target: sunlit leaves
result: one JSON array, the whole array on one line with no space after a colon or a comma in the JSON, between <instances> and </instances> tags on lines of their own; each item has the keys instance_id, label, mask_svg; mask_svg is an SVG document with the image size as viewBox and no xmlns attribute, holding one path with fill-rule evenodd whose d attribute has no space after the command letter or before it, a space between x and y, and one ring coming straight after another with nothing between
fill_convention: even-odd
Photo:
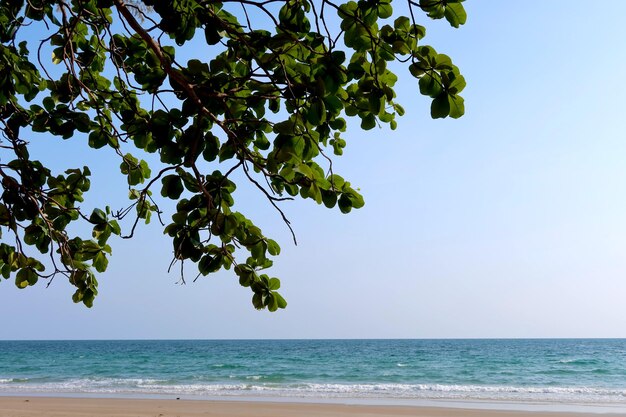
<instances>
[{"instance_id":1,"label":"sunlit leaves","mask_svg":"<svg viewBox=\"0 0 626 417\"><path fill-rule=\"evenodd\" d=\"M123 158L123 160L120 166L121 173L127 176L127 180L129 185L137 185L144 182L148 178L150 177L151 171L146 161L142 160L140 161L131 154L126 154Z\"/></svg>"},{"instance_id":2,"label":"sunlit leaves","mask_svg":"<svg viewBox=\"0 0 626 417\"><path fill-rule=\"evenodd\" d=\"M453 27L457 28L461 25L465 24L467 19L467 15L462 4L458 3L449 2L445 8L444 15L446 19Z\"/></svg>"}]
</instances>

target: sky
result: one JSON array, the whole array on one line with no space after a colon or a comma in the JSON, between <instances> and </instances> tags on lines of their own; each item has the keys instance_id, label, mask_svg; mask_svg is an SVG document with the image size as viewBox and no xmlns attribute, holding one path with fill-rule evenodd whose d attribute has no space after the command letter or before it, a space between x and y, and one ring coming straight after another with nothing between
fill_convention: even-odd
<instances>
[{"instance_id":1,"label":"sky","mask_svg":"<svg viewBox=\"0 0 626 417\"><path fill-rule=\"evenodd\" d=\"M282 206L299 237L295 247L281 218L258 195L242 187L240 208L283 246L270 275L280 277L288 309L273 313L253 309L250 290L239 286L233 272L223 271L184 286L177 284L178 274L166 272L171 258L171 245L156 222L140 229L132 241L115 240L109 270L99 277L99 295L92 310L71 302L72 287L61 279L19 291L11 281L0 282L1 339L427 338L606 337L626 337L626 143L623 132L626 61L624 14L626 2L615 0L591 8L589 2L558 0L533 3L487 0L465 2L469 22L456 31L441 21L427 21L427 42L453 58L467 80L465 117L458 120L431 120L428 99L420 95L415 81L405 69L399 68L398 100L407 110L394 132L385 127L362 132L357 123L350 124L344 156L334 161L334 169L361 189L367 204L347 216L309 201L293 201ZM84 160L94 167L92 201L107 201L125 187L121 175L112 175L103 160L83 152L79 137L62 143L33 144L57 156L50 164L82 165Z\"/></svg>"}]
</instances>

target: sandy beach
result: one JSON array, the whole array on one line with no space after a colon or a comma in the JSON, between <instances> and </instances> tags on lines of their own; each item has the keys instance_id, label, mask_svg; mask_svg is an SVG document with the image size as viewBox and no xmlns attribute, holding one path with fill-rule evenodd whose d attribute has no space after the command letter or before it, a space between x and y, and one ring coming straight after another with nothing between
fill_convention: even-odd
<instances>
[{"instance_id":1,"label":"sandy beach","mask_svg":"<svg viewBox=\"0 0 626 417\"><path fill-rule=\"evenodd\" d=\"M412 416L421 417L579 417L590 413L581 413L510 411L433 407L357 405L298 403L282 403L235 401L179 400L133 399L68 398L26 397L0 397L0 417L59 417L63 416L100 417L108 416L117 417L191 417L199 416L218 417L345 417L359 416L380 417ZM626 414L613 413L609 416L622 417Z\"/></svg>"}]
</instances>

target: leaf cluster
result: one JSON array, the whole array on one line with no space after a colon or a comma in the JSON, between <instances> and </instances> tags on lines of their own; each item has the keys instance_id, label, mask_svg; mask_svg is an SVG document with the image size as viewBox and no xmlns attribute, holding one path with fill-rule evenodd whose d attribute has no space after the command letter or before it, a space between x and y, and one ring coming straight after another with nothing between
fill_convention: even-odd
<instances>
[{"instance_id":1,"label":"leaf cluster","mask_svg":"<svg viewBox=\"0 0 626 417\"><path fill-rule=\"evenodd\" d=\"M172 264L183 265L190 262L197 267L197 277L232 268L242 286L251 289L254 308L274 310L287 306L279 291L281 281L264 273L281 250L277 242L267 237L248 217L234 208L236 193L235 173L246 179L274 207L291 230L281 207L284 201L300 197L346 213L364 206L363 196L348 181L333 171L330 154L341 155L347 143L343 137L351 118L366 130L386 124L393 130L404 110L396 101L394 62L403 63L417 80L420 93L430 98L433 118L460 117L465 111L461 95L466 81L449 57L422 43L427 29L415 21L418 13L434 19L444 18L456 28L467 20L460 0L409 0L403 3L389 0L352 0L340 4L327 0L212 1L188 0L127 2L120 0L7 0L0 5L0 151L0 174L3 190L0 200L0 271L5 279L14 276L20 289L61 274L76 288L73 299L90 307L97 292L96 274L107 270L111 235L132 238L138 224L157 217L172 243ZM95 150L105 149L119 157L119 172L128 183L129 206L120 210L84 208L84 197L90 187L88 167L67 169L63 174L53 174L44 162L30 159L27 146L34 132L64 139L79 137ZM22 28L35 25L48 35L40 43L20 36ZM177 209L165 223L158 199L175 200ZM69 231L74 222L90 225L91 237L73 236ZM175 58L182 48L199 50L195 57L184 63ZM160 163L152 167L140 156L155 153ZM43 50L52 50L51 59L42 58ZM32 58L29 49L38 50Z\"/></svg>"}]
</instances>

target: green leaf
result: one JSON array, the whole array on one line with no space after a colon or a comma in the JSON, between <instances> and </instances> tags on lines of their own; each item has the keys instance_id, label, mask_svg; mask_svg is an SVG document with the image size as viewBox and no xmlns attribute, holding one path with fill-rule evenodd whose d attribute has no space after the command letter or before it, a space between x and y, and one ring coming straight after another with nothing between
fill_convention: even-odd
<instances>
[{"instance_id":1,"label":"green leaf","mask_svg":"<svg viewBox=\"0 0 626 417\"><path fill-rule=\"evenodd\" d=\"M42 103L47 111L52 111L55 107L56 104L53 98L51 97L45 97L42 102Z\"/></svg>"},{"instance_id":2,"label":"green leaf","mask_svg":"<svg viewBox=\"0 0 626 417\"><path fill-rule=\"evenodd\" d=\"M436 65L435 67L439 70L448 70L453 68L454 66L453 65L450 57L444 54L437 54L436 59Z\"/></svg>"},{"instance_id":3,"label":"green leaf","mask_svg":"<svg viewBox=\"0 0 626 417\"><path fill-rule=\"evenodd\" d=\"M267 239L267 249L269 254L273 256L278 256L280 253L280 247L277 242L271 239Z\"/></svg>"},{"instance_id":4,"label":"green leaf","mask_svg":"<svg viewBox=\"0 0 626 417\"><path fill-rule=\"evenodd\" d=\"M330 191L322 190L321 192L322 200L324 204L327 208L333 208L337 203L337 195L334 191Z\"/></svg>"},{"instance_id":5,"label":"green leaf","mask_svg":"<svg viewBox=\"0 0 626 417\"><path fill-rule=\"evenodd\" d=\"M271 312L275 312L278 308L278 301L274 295L273 293L269 293L265 300L265 304L266 304L269 311Z\"/></svg>"},{"instance_id":6,"label":"green leaf","mask_svg":"<svg viewBox=\"0 0 626 417\"><path fill-rule=\"evenodd\" d=\"M114 233L116 235L120 235L121 233L121 229L117 220L112 220L109 222L109 226L113 234Z\"/></svg>"},{"instance_id":7,"label":"green leaf","mask_svg":"<svg viewBox=\"0 0 626 417\"><path fill-rule=\"evenodd\" d=\"M38 276L35 271L30 268L24 268L17 271L16 278L15 282L17 287L21 289L25 288L30 285L31 286L35 284L38 280Z\"/></svg>"},{"instance_id":8,"label":"green leaf","mask_svg":"<svg viewBox=\"0 0 626 417\"><path fill-rule=\"evenodd\" d=\"M420 64L414 63L409 66L409 70L412 75L417 78L422 77L422 75L424 75L426 69Z\"/></svg>"},{"instance_id":9,"label":"green leaf","mask_svg":"<svg viewBox=\"0 0 626 417\"><path fill-rule=\"evenodd\" d=\"M361 128L365 130L370 130L376 126L376 119L374 115L370 113L369 113L362 117L361 126Z\"/></svg>"},{"instance_id":10,"label":"green leaf","mask_svg":"<svg viewBox=\"0 0 626 417\"><path fill-rule=\"evenodd\" d=\"M381 19L385 19L391 17L393 13L393 11L390 1L389 3L385 3L381 2L378 6L377 8L378 14Z\"/></svg>"},{"instance_id":11,"label":"green leaf","mask_svg":"<svg viewBox=\"0 0 626 417\"><path fill-rule=\"evenodd\" d=\"M433 98L438 97L442 90L441 81L441 77L435 72L431 71L431 72L426 73L420 78L419 83L419 87L421 94L429 96Z\"/></svg>"},{"instance_id":12,"label":"green leaf","mask_svg":"<svg viewBox=\"0 0 626 417\"><path fill-rule=\"evenodd\" d=\"M265 242L261 241L250 247L250 249L252 257L257 260L261 260L265 259L265 250L264 243Z\"/></svg>"},{"instance_id":13,"label":"green leaf","mask_svg":"<svg viewBox=\"0 0 626 417\"><path fill-rule=\"evenodd\" d=\"M205 276L211 273L216 272L221 268L222 263L223 259L222 255L211 256L207 254L202 257L198 263L199 272Z\"/></svg>"},{"instance_id":14,"label":"green leaf","mask_svg":"<svg viewBox=\"0 0 626 417\"><path fill-rule=\"evenodd\" d=\"M345 214L349 213L352 209L352 202L351 202L349 197L344 193L345 194L341 194L338 200L338 205L339 207L341 212Z\"/></svg>"},{"instance_id":15,"label":"green leaf","mask_svg":"<svg viewBox=\"0 0 626 417\"><path fill-rule=\"evenodd\" d=\"M457 28L461 25L465 24L467 19L467 15L465 9L461 3L448 3L445 8L445 12L444 12L446 20L454 27Z\"/></svg>"},{"instance_id":16,"label":"green leaf","mask_svg":"<svg viewBox=\"0 0 626 417\"><path fill-rule=\"evenodd\" d=\"M53 50L52 55L52 61L54 65L60 64L63 60L64 48L62 47L58 47Z\"/></svg>"},{"instance_id":17,"label":"green leaf","mask_svg":"<svg viewBox=\"0 0 626 417\"><path fill-rule=\"evenodd\" d=\"M435 98L431 104L431 117L435 119L438 118L443 118L447 117L450 113L450 104L448 100L448 94L444 92Z\"/></svg>"},{"instance_id":18,"label":"green leaf","mask_svg":"<svg viewBox=\"0 0 626 417\"><path fill-rule=\"evenodd\" d=\"M180 196L184 190L183 184L181 179L179 175L169 175L162 178L162 183L161 194L163 197L167 197L171 199L177 200Z\"/></svg>"},{"instance_id":19,"label":"green leaf","mask_svg":"<svg viewBox=\"0 0 626 417\"><path fill-rule=\"evenodd\" d=\"M458 74L449 74L452 79L448 87L448 91L452 94L456 94L455 95L459 93L466 87L466 83L465 79L462 75Z\"/></svg>"},{"instance_id":20,"label":"green leaf","mask_svg":"<svg viewBox=\"0 0 626 417\"><path fill-rule=\"evenodd\" d=\"M280 293L275 292L273 294L276 300L276 305L277 303L278 308L282 309L286 308L287 304L286 300L279 294Z\"/></svg>"},{"instance_id":21,"label":"green leaf","mask_svg":"<svg viewBox=\"0 0 626 417\"><path fill-rule=\"evenodd\" d=\"M276 290L280 288L280 280L277 278L270 278L269 280L269 284L268 286L269 290Z\"/></svg>"},{"instance_id":22,"label":"green leaf","mask_svg":"<svg viewBox=\"0 0 626 417\"><path fill-rule=\"evenodd\" d=\"M450 114L449 112L450 117L457 119L464 115L465 112L464 101L463 97L458 96L454 95L448 95L448 99L450 107Z\"/></svg>"},{"instance_id":23,"label":"green leaf","mask_svg":"<svg viewBox=\"0 0 626 417\"><path fill-rule=\"evenodd\" d=\"M107 268L108 264L108 260L105 255L102 251L99 251L95 257L94 258L92 262L93 267L99 272L104 272Z\"/></svg>"},{"instance_id":24,"label":"green leaf","mask_svg":"<svg viewBox=\"0 0 626 417\"><path fill-rule=\"evenodd\" d=\"M316 126L320 125L322 123L326 120L326 109L323 100L316 100L311 104L307 113L307 119L311 125Z\"/></svg>"},{"instance_id":25,"label":"green leaf","mask_svg":"<svg viewBox=\"0 0 626 417\"><path fill-rule=\"evenodd\" d=\"M89 219L91 223L98 224L102 224L107 223L107 217L105 213L101 210L97 208L95 209L94 209Z\"/></svg>"},{"instance_id":26,"label":"green leaf","mask_svg":"<svg viewBox=\"0 0 626 417\"><path fill-rule=\"evenodd\" d=\"M252 303L255 308L259 310L263 308L264 307L263 303L263 299L261 294L259 293L255 293L252 298Z\"/></svg>"},{"instance_id":27,"label":"green leaf","mask_svg":"<svg viewBox=\"0 0 626 417\"><path fill-rule=\"evenodd\" d=\"M95 293L90 289L86 289L84 293L82 299L83 304L87 307L89 308L93 307L93 302L95 297Z\"/></svg>"}]
</instances>

